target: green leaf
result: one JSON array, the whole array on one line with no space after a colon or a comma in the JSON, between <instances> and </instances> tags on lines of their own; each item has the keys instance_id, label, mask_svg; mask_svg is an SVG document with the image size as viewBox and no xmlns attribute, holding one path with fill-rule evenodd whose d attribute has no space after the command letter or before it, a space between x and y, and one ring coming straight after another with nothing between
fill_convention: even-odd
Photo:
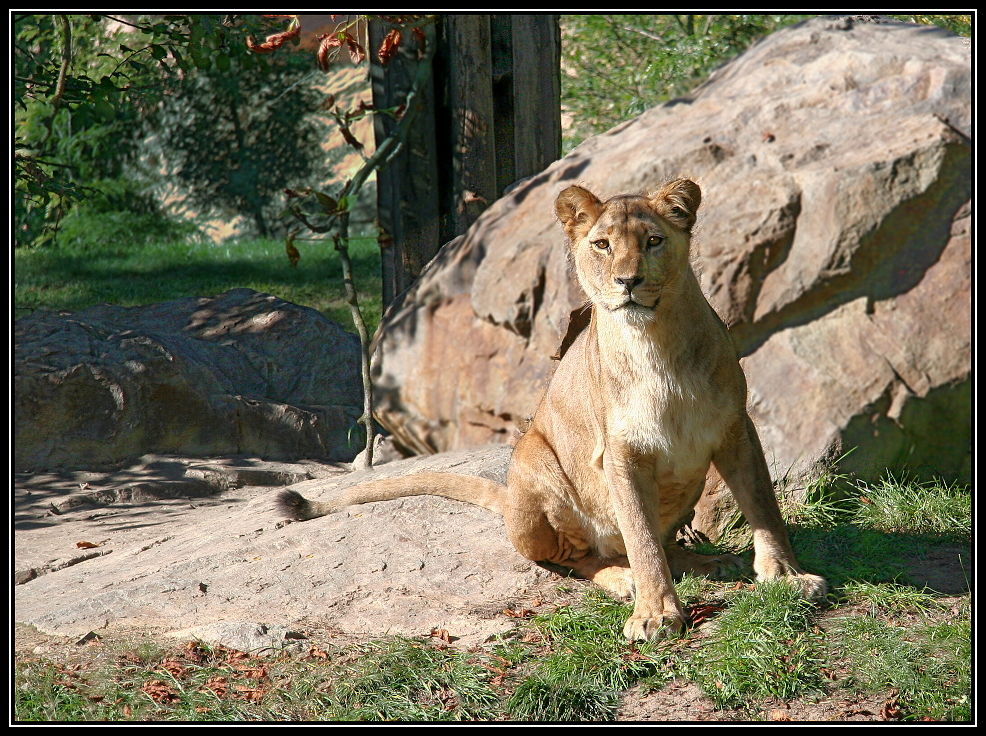
<instances>
[{"instance_id":1,"label":"green leaf","mask_svg":"<svg viewBox=\"0 0 986 736\"><path fill-rule=\"evenodd\" d=\"M217 69L221 72L225 73L229 71L231 65L230 58L226 53L221 53L217 55L215 62Z\"/></svg>"},{"instance_id":2,"label":"green leaf","mask_svg":"<svg viewBox=\"0 0 986 736\"><path fill-rule=\"evenodd\" d=\"M335 212L341 209L341 203L330 196L322 192L314 192L315 195L322 207L328 212Z\"/></svg>"},{"instance_id":3,"label":"green leaf","mask_svg":"<svg viewBox=\"0 0 986 736\"><path fill-rule=\"evenodd\" d=\"M338 204L338 212L348 212L351 206L353 197L349 196L346 196L339 199Z\"/></svg>"}]
</instances>

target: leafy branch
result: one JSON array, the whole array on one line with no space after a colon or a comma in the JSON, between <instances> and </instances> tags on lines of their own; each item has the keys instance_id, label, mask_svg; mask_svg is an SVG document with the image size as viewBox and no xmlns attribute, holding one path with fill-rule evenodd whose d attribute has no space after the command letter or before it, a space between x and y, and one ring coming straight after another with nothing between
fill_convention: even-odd
<instances>
[{"instance_id":1,"label":"leafy branch","mask_svg":"<svg viewBox=\"0 0 986 736\"><path fill-rule=\"evenodd\" d=\"M349 219L352 206L370 174L387 166L403 148L409 131L423 105L421 96L430 78L435 47L427 42L422 27L435 21L433 17L415 16L410 18L382 18L391 28L377 55L384 65L397 53L403 30L409 27L419 46L418 61L413 81L404 104L395 109L375 110L361 100L354 111L343 111L337 107L331 114L346 142L360 153L364 162L354 176L345 183L337 197L310 189L284 191L290 203L284 214L288 214L313 233L330 233L341 263L348 304L361 342L361 366L364 400L363 413L357 422L365 428L366 448L363 458L363 468L372 466L375 432L373 421L373 389L370 371L370 336L360 309L348 247L349 239ZM374 153L368 157L363 153L364 145L351 133L350 124L368 114L389 114L398 121L389 135L379 143ZM348 46L353 63L361 63L365 58L364 48L350 32L349 28L358 28L359 18L333 33L322 36L317 58L321 68L326 69L332 50ZM296 265L300 257L295 242L299 230L295 229L288 235L285 250L292 265Z\"/></svg>"}]
</instances>

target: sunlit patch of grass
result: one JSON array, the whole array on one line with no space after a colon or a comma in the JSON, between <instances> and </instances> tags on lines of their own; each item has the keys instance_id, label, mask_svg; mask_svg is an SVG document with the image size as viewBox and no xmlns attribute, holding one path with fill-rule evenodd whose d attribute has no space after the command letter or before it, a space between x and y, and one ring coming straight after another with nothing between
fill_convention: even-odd
<instances>
[{"instance_id":1,"label":"sunlit patch of grass","mask_svg":"<svg viewBox=\"0 0 986 736\"><path fill-rule=\"evenodd\" d=\"M822 688L820 637L812 622L812 605L801 598L795 587L779 582L759 583L751 590L743 590L732 595L729 605L716 620L712 635L685 665L685 670L719 706L738 706L750 700L761 700L771 697L787 700Z\"/></svg>"},{"instance_id":2,"label":"sunlit patch of grass","mask_svg":"<svg viewBox=\"0 0 986 736\"><path fill-rule=\"evenodd\" d=\"M901 532L968 537L971 533L971 491L969 487L937 480L921 483L905 478L897 479L890 474L876 483L859 484L855 520L860 526L892 532Z\"/></svg>"},{"instance_id":3,"label":"sunlit patch of grass","mask_svg":"<svg viewBox=\"0 0 986 736\"><path fill-rule=\"evenodd\" d=\"M839 622L829 641L832 659L845 659L850 669L851 679L844 687L858 686L869 692L892 691L905 720L943 720L962 721L971 720L971 630L968 616L958 620L934 623L927 621L917 625L887 621L871 616L850 616Z\"/></svg>"},{"instance_id":4,"label":"sunlit patch of grass","mask_svg":"<svg viewBox=\"0 0 986 736\"><path fill-rule=\"evenodd\" d=\"M192 240L152 241L138 247L100 245L56 246L14 250L14 302L18 317L38 308L77 310L100 303L134 306L193 296L214 296L233 288L244 287L267 293L320 311L355 333L345 293L339 256L330 242L295 242L302 255L297 267L291 267L286 255L283 240L247 239L220 244L198 239ZM349 242L359 303L372 334L382 314L380 254L375 238L354 238Z\"/></svg>"},{"instance_id":5,"label":"sunlit patch of grass","mask_svg":"<svg viewBox=\"0 0 986 736\"><path fill-rule=\"evenodd\" d=\"M546 643L546 651L537 657L535 666L517 687L507 705L511 718L517 720L560 721L598 721L613 718L621 692L643 678L655 676L662 666L664 642L627 642L622 635L623 626L632 611L630 606L618 603L601 593L592 591L579 606L562 608L552 614L535 617L530 623Z\"/></svg>"},{"instance_id":6,"label":"sunlit patch of grass","mask_svg":"<svg viewBox=\"0 0 986 736\"><path fill-rule=\"evenodd\" d=\"M334 675L321 718L336 720L436 721L490 719L498 714L499 697L489 684L492 674L490 670L470 661L468 655L454 649L404 638L397 638L389 642L381 643L372 642L358 648L353 662Z\"/></svg>"}]
</instances>

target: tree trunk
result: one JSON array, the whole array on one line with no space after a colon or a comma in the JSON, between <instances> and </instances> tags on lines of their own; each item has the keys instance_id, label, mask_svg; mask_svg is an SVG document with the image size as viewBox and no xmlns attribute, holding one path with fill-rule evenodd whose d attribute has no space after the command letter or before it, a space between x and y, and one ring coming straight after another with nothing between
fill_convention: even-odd
<instances>
[{"instance_id":1,"label":"tree trunk","mask_svg":"<svg viewBox=\"0 0 986 736\"><path fill-rule=\"evenodd\" d=\"M402 151L378 175L378 214L380 222L385 306L389 304L414 281L442 245L466 231L479 215L515 181L538 173L561 155L560 98L560 33L557 15L445 15L436 26L426 29L439 48L433 61L433 83L422 97L423 108ZM374 56L372 72L375 109L393 108L404 102L416 62L417 43L403 38L400 53L384 68ZM379 145L395 123L385 115L375 116L375 136ZM380 23L371 23L371 48L377 48L388 31Z\"/></svg>"}]
</instances>

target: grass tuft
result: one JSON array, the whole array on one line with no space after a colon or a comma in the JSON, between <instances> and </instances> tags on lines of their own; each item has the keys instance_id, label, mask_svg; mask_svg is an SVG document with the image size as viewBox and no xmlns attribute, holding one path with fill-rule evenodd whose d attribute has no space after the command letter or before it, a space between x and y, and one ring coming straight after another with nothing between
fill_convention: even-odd
<instances>
[{"instance_id":1,"label":"grass tuft","mask_svg":"<svg viewBox=\"0 0 986 736\"><path fill-rule=\"evenodd\" d=\"M800 598L794 586L779 582L758 583L754 589L738 592L732 597L731 604L716 620L714 633L686 666L686 671L720 707L736 707L750 700L761 700L772 697L785 700L822 689L820 639L812 623L812 605Z\"/></svg>"},{"instance_id":2,"label":"grass tuft","mask_svg":"<svg viewBox=\"0 0 986 736\"><path fill-rule=\"evenodd\" d=\"M667 651L666 642L627 642L622 636L623 625L632 608L614 601L598 591L590 591L579 606L562 608L551 614L537 616L530 622L548 644L547 650L538 656L536 665L517 688L507 704L508 714L516 720L561 721L597 721L612 719L619 702L620 693L644 678L652 678L660 673Z\"/></svg>"},{"instance_id":3,"label":"grass tuft","mask_svg":"<svg viewBox=\"0 0 986 736\"><path fill-rule=\"evenodd\" d=\"M831 656L846 659L851 673L851 683L871 692L893 690L905 720L939 720L962 721L971 720L971 630L969 621L924 622L918 625L885 621L871 616L851 616L840 621L830 641Z\"/></svg>"},{"instance_id":4,"label":"grass tuft","mask_svg":"<svg viewBox=\"0 0 986 736\"><path fill-rule=\"evenodd\" d=\"M488 669L469 661L468 656L451 648L441 648L425 643L404 638L397 638L387 643L371 643L360 647L356 661L334 677L333 686L328 693L321 719L335 720L434 721L482 720L494 718L498 712L499 698L489 684L492 674Z\"/></svg>"}]
</instances>

